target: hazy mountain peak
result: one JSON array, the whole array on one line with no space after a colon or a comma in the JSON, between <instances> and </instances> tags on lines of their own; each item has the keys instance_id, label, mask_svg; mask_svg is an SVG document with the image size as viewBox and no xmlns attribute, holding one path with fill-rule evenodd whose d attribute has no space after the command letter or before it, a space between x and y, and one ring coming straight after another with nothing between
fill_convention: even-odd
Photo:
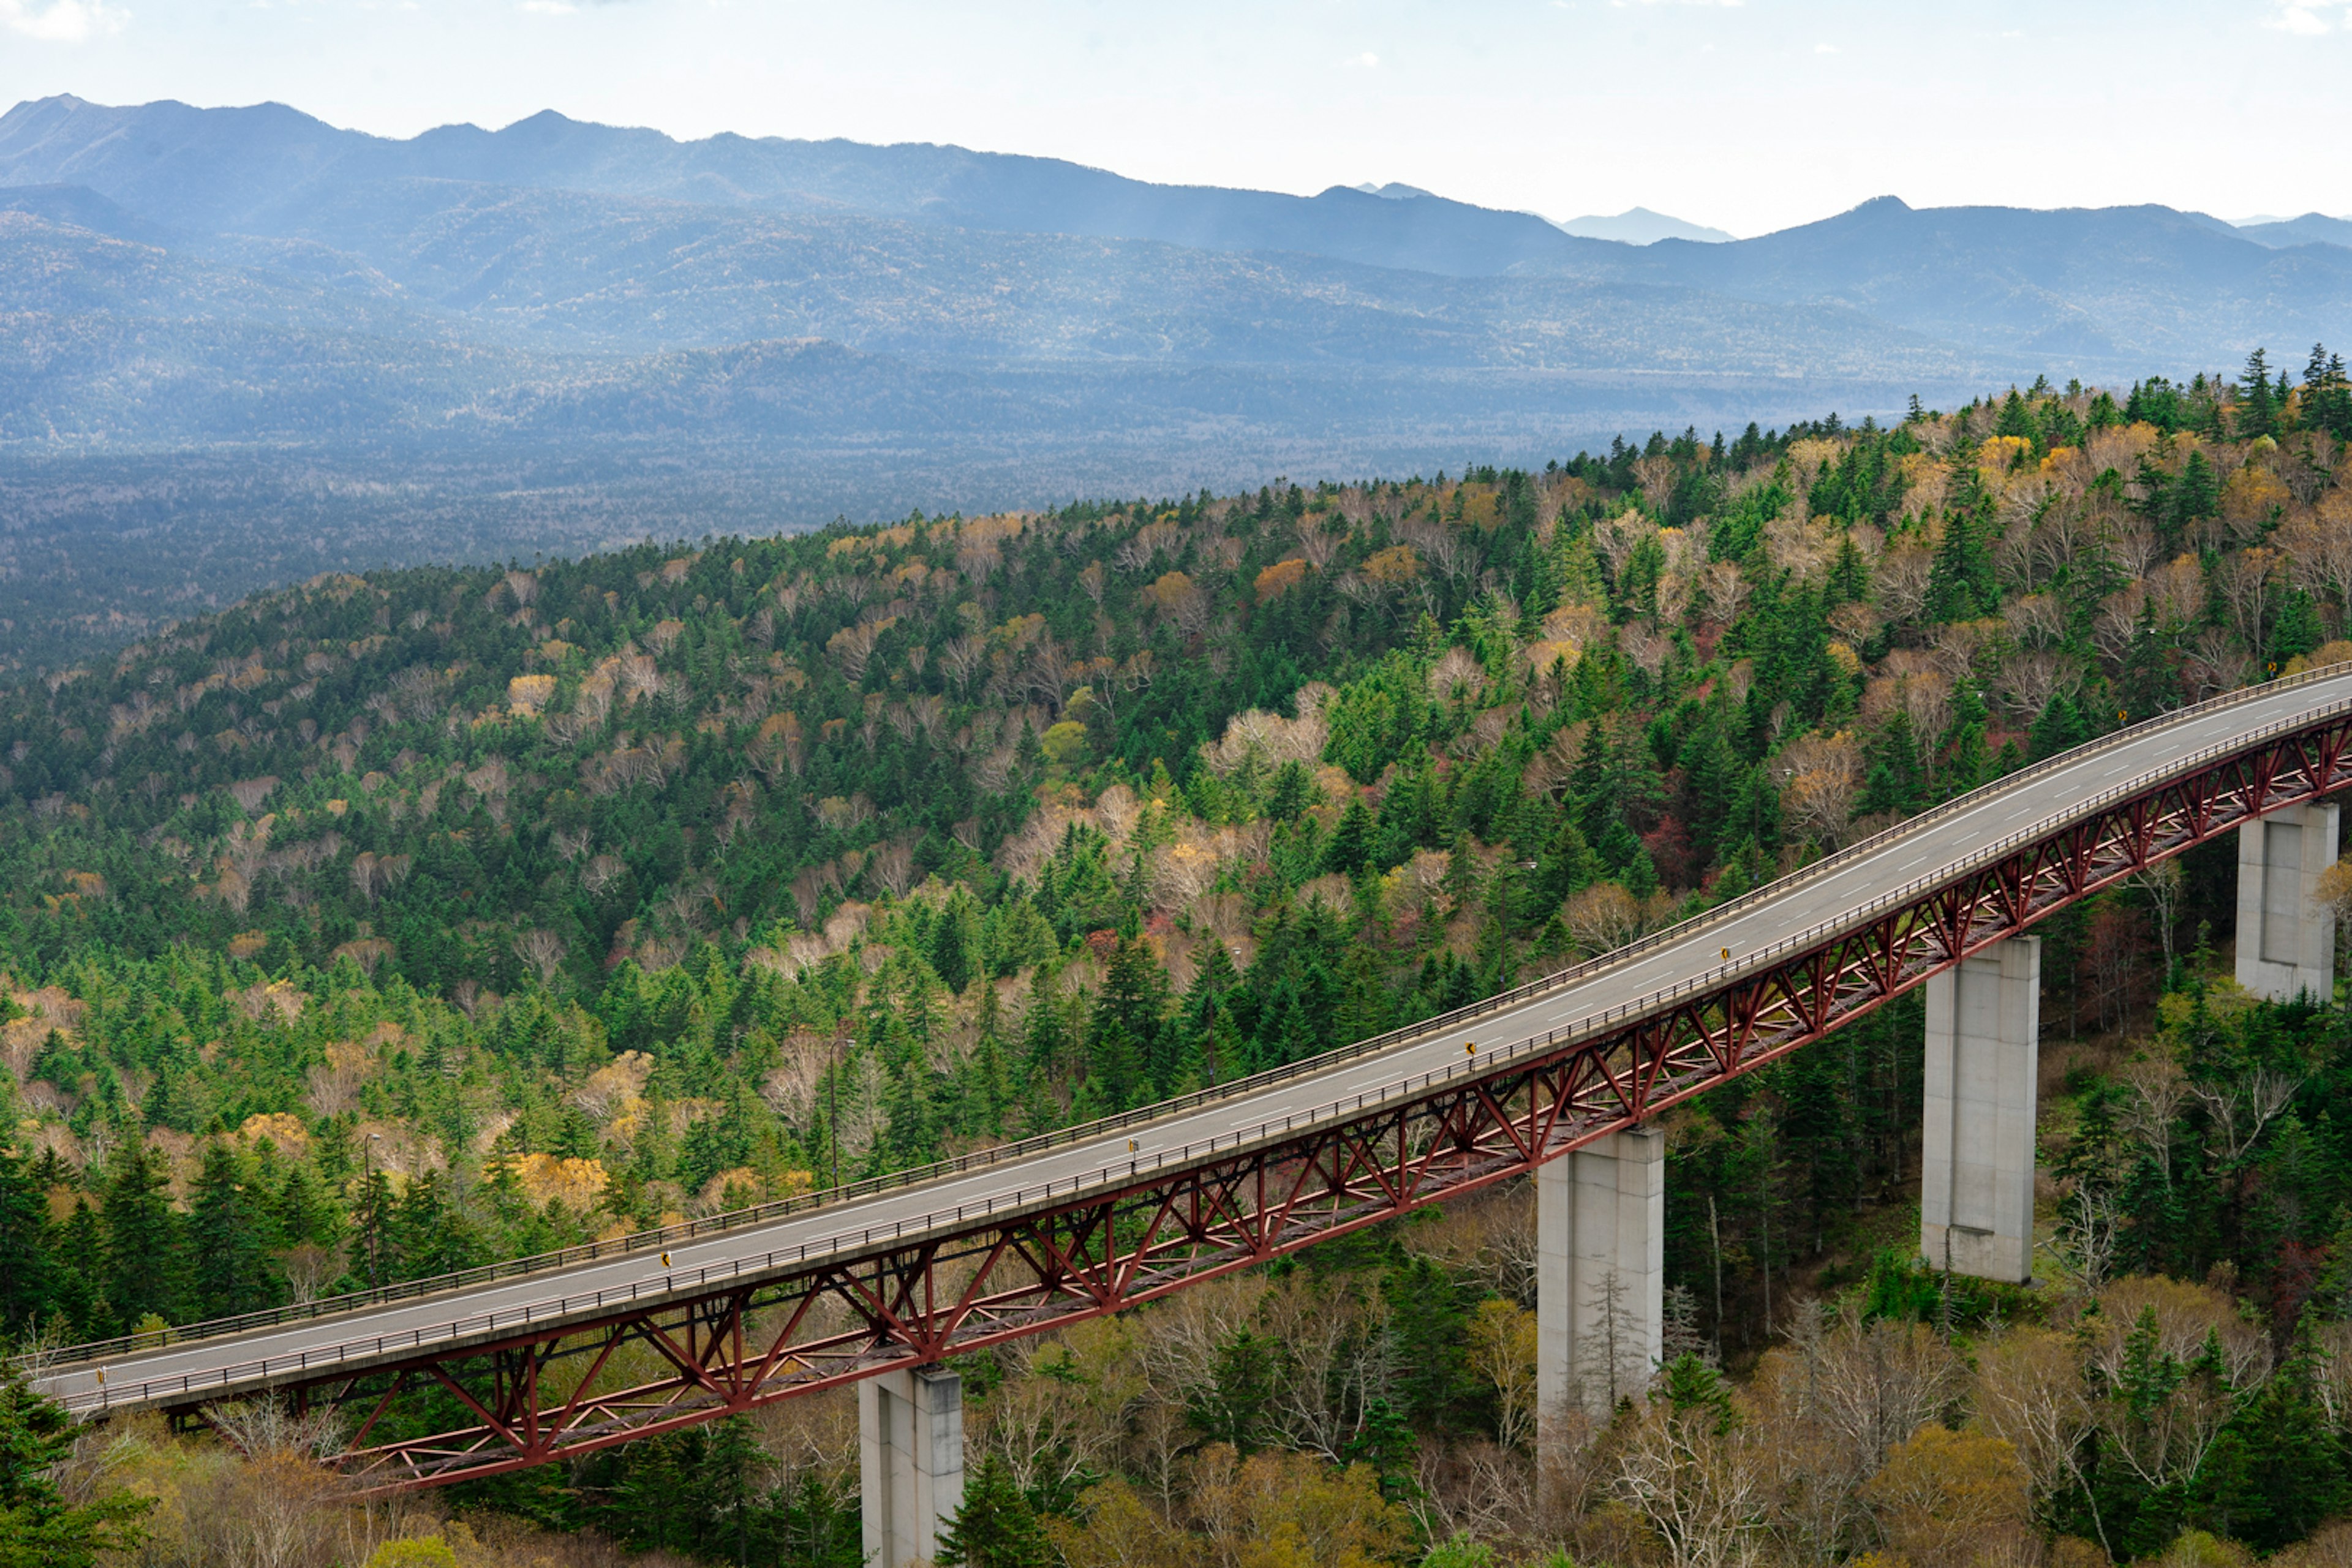
<instances>
[{"instance_id":1,"label":"hazy mountain peak","mask_svg":"<svg viewBox=\"0 0 2352 1568\"><path fill-rule=\"evenodd\" d=\"M2233 226L2240 237L2273 248L2315 243L2352 247L2352 218L2331 216L2314 211L2291 218L2247 220Z\"/></svg>"},{"instance_id":2,"label":"hazy mountain peak","mask_svg":"<svg viewBox=\"0 0 2352 1568\"><path fill-rule=\"evenodd\" d=\"M1698 225L1638 205L1613 216L1591 215L1557 223L1557 226L1569 235L1643 247L1668 238L1704 243L1727 243L1737 237L1725 230Z\"/></svg>"}]
</instances>

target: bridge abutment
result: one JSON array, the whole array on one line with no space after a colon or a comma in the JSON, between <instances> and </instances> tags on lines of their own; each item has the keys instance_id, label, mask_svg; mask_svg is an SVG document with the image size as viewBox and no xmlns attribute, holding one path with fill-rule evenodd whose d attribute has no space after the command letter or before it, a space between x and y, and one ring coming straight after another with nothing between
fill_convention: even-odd
<instances>
[{"instance_id":1,"label":"bridge abutment","mask_svg":"<svg viewBox=\"0 0 2352 1568\"><path fill-rule=\"evenodd\" d=\"M1661 1354L1663 1320L1664 1136L1654 1128L1637 1128L1611 1135L1539 1166L1537 1173L1538 1271L1538 1427L1574 1405L1603 1420L1619 1399L1643 1388Z\"/></svg>"},{"instance_id":2,"label":"bridge abutment","mask_svg":"<svg viewBox=\"0 0 2352 1568\"><path fill-rule=\"evenodd\" d=\"M2032 1277L2041 942L2030 937L2001 941L1928 980L1927 1003L1920 1247L1930 1267L1971 1277L2022 1283Z\"/></svg>"},{"instance_id":3,"label":"bridge abutment","mask_svg":"<svg viewBox=\"0 0 2352 1568\"><path fill-rule=\"evenodd\" d=\"M2336 918L2318 900L2318 879L2337 859L2339 808L2331 803L2282 808L2240 827L2235 978L2251 992L2273 1001L2287 1001L2306 991L2322 1001L2332 998Z\"/></svg>"},{"instance_id":4,"label":"bridge abutment","mask_svg":"<svg viewBox=\"0 0 2352 1568\"><path fill-rule=\"evenodd\" d=\"M862 1542L866 1568L902 1568L936 1560L940 1538L962 1503L964 1452L960 1375L941 1369L929 1367L882 1373L859 1383Z\"/></svg>"}]
</instances>

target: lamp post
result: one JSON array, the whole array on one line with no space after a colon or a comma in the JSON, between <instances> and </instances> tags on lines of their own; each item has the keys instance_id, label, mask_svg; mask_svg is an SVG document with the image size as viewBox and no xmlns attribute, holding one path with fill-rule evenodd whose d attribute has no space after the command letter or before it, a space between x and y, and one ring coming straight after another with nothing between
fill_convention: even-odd
<instances>
[{"instance_id":1,"label":"lamp post","mask_svg":"<svg viewBox=\"0 0 2352 1568\"><path fill-rule=\"evenodd\" d=\"M379 1190L374 1178L373 1144L382 1140L382 1133L370 1132L363 1142L368 1203L368 1242L371 1289L380 1287L378 1247L381 1226Z\"/></svg>"}]
</instances>

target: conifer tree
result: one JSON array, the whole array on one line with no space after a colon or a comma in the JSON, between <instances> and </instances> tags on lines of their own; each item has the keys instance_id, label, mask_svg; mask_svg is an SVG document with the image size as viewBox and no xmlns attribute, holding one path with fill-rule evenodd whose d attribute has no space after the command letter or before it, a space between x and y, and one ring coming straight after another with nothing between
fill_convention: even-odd
<instances>
[{"instance_id":1,"label":"conifer tree","mask_svg":"<svg viewBox=\"0 0 2352 1568\"><path fill-rule=\"evenodd\" d=\"M14 1147L0 1146L0 1328L12 1335L57 1308L54 1254L49 1231L46 1196L36 1175L34 1163Z\"/></svg>"},{"instance_id":2,"label":"conifer tree","mask_svg":"<svg viewBox=\"0 0 2352 1568\"><path fill-rule=\"evenodd\" d=\"M967 1484L962 1503L941 1540L938 1562L941 1568L1051 1568L1058 1560L1041 1526L1034 1510L1014 1481L1002 1457L992 1452L984 1458L977 1474Z\"/></svg>"},{"instance_id":3,"label":"conifer tree","mask_svg":"<svg viewBox=\"0 0 2352 1568\"><path fill-rule=\"evenodd\" d=\"M2220 474L2201 448L2190 451L2170 492L2173 539L2179 541L2198 523L2219 516L2221 482Z\"/></svg>"},{"instance_id":4,"label":"conifer tree","mask_svg":"<svg viewBox=\"0 0 2352 1568\"><path fill-rule=\"evenodd\" d=\"M1853 809L1856 816L1887 813L1908 816L1922 809L1926 803L1926 782L1919 763L1915 732L1907 712L1898 709L1873 737L1866 752L1865 784Z\"/></svg>"},{"instance_id":5,"label":"conifer tree","mask_svg":"<svg viewBox=\"0 0 2352 1568\"><path fill-rule=\"evenodd\" d=\"M1974 467L1967 467L1956 477L1954 500L1946 507L1944 537L1933 560L1925 612L1933 621L1970 621L1991 612L2000 603L1985 512L1986 500Z\"/></svg>"},{"instance_id":6,"label":"conifer tree","mask_svg":"<svg viewBox=\"0 0 2352 1568\"><path fill-rule=\"evenodd\" d=\"M191 1321L190 1266L184 1222L172 1206L163 1164L143 1142L132 1142L116 1155L108 1179L102 1213L106 1235L106 1295L117 1320L127 1331L151 1314L172 1325Z\"/></svg>"},{"instance_id":7,"label":"conifer tree","mask_svg":"<svg viewBox=\"0 0 2352 1568\"><path fill-rule=\"evenodd\" d=\"M2062 691L2052 697L2034 723L2029 738L2030 751L2029 761L2038 762L2069 750L2089 739L2091 734L2071 696Z\"/></svg>"},{"instance_id":8,"label":"conifer tree","mask_svg":"<svg viewBox=\"0 0 2352 1568\"><path fill-rule=\"evenodd\" d=\"M1102 1091L1110 1109L1122 1110L1142 1101L1139 1097L1166 1081L1173 1067L1165 1024L1167 988L1165 973L1139 937L1126 934L1115 942L1090 1022L1088 1046L1091 1073L1103 1079Z\"/></svg>"},{"instance_id":9,"label":"conifer tree","mask_svg":"<svg viewBox=\"0 0 2352 1568\"><path fill-rule=\"evenodd\" d=\"M759 1510L754 1483L763 1455L749 1417L736 1414L712 1424L697 1474L700 1500L710 1520L706 1542L723 1559L744 1568L751 1563Z\"/></svg>"},{"instance_id":10,"label":"conifer tree","mask_svg":"<svg viewBox=\"0 0 2352 1568\"><path fill-rule=\"evenodd\" d=\"M1342 874L1352 874L1360 870L1370 861L1373 850L1374 821L1360 798L1350 800L1324 850L1323 863L1326 869Z\"/></svg>"},{"instance_id":11,"label":"conifer tree","mask_svg":"<svg viewBox=\"0 0 2352 1568\"><path fill-rule=\"evenodd\" d=\"M136 1551L146 1534L139 1521L154 1508L154 1499L122 1490L83 1505L69 1505L50 1475L72 1455L79 1430L64 1407L35 1392L19 1367L0 1363L0 1568L93 1568L102 1556Z\"/></svg>"},{"instance_id":12,"label":"conifer tree","mask_svg":"<svg viewBox=\"0 0 2352 1568\"><path fill-rule=\"evenodd\" d=\"M208 1145L194 1190L188 1227L193 1254L196 1311L202 1319L222 1318L275 1304L277 1290L268 1265L266 1210L247 1189L247 1173L226 1142L216 1139Z\"/></svg>"},{"instance_id":13,"label":"conifer tree","mask_svg":"<svg viewBox=\"0 0 2352 1568\"><path fill-rule=\"evenodd\" d=\"M2251 353L2238 386L2238 399L2232 422L2234 436L2242 441L2279 435L2278 407L2269 376L2266 351L2259 346Z\"/></svg>"}]
</instances>

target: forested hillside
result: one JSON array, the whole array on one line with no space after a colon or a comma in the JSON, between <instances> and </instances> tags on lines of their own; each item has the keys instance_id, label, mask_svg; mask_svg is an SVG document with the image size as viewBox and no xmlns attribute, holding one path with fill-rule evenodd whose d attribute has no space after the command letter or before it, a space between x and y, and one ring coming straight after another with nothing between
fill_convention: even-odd
<instances>
[{"instance_id":1,"label":"forested hillside","mask_svg":"<svg viewBox=\"0 0 2352 1568\"><path fill-rule=\"evenodd\" d=\"M16 1136L0 1163L0 1313L16 1335L90 1338L442 1271L887 1171L1287 1062L1486 994L1703 910L1854 837L2132 719L2352 652L2352 384L2319 350L2305 370L2104 392L2045 385L1894 425L1667 437L1550 467L723 541L495 569L321 577L0 695L0 1093ZM1668 1119L1675 1367L1538 1498L1530 1454L1531 1299L1522 1194L969 1369L995 1513L1070 1563L1250 1562L1252 1531L1339 1531L1286 1561L1517 1560L1560 1550L1583 1562L1969 1561L1982 1538L2022 1563L2158 1555L2189 1527L2272 1549L2300 1540L2346 1503L2352 1028L2336 1007L2254 1005L2224 975L2233 871L2226 846L2045 925L2045 1149L2053 1284L2017 1292L1937 1279L1910 1259L1920 1017L1900 1006ZM854 1561L837 1402L502 1482L472 1503L732 1561ZM166 1499L151 1525L196 1541L199 1491L265 1483L151 1432L82 1473ZM1874 1376L1865 1433L1803 1388ZM723 1473L738 1500L673 1509L677 1475Z\"/></svg>"}]
</instances>

